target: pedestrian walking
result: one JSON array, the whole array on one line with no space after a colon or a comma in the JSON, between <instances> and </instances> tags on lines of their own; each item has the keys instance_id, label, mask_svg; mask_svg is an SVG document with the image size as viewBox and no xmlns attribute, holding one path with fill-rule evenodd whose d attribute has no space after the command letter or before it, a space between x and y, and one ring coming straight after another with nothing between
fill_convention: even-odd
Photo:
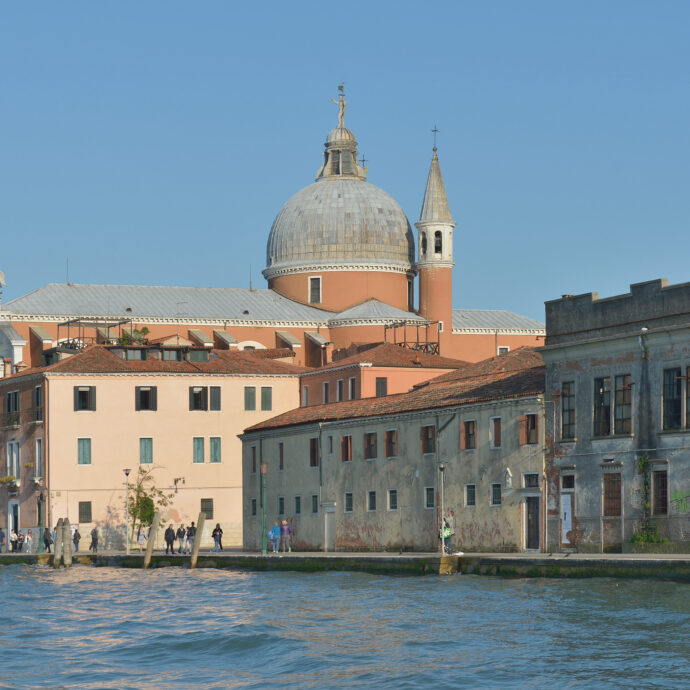
<instances>
[{"instance_id":1,"label":"pedestrian walking","mask_svg":"<svg viewBox=\"0 0 690 690\"><path fill-rule=\"evenodd\" d=\"M184 550L184 544L186 535L186 531L183 525L181 524L178 529L176 533L177 538L179 543L178 547L178 554L182 554Z\"/></svg>"},{"instance_id":2,"label":"pedestrian walking","mask_svg":"<svg viewBox=\"0 0 690 690\"><path fill-rule=\"evenodd\" d=\"M212 533L212 536L214 540L214 546L213 551L215 552L222 551L222 541L221 543L223 531L218 522Z\"/></svg>"},{"instance_id":3,"label":"pedestrian walking","mask_svg":"<svg viewBox=\"0 0 690 690\"><path fill-rule=\"evenodd\" d=\"M291 530L287 520L284 518L280 527L280 534L281 548L283 552L291 552Z\"/></svg>"},{"instance_id":4,"label":"pedestrian walking","mask_svg":"<svg viewBox=\"0 0 690 690\"><path fill-rule=\"evenodd\" d=\"M440 532L440 536L442 543L442 550L444 554L450 554L450 548L451 530L445 518L444 518L441 525Z\"/></svg>"},{"instance_id":5,"label":"pedestrian walking","mask_svg":"<svg viewBox=\"0 0 690 690\"><path fill-rule=\"evenodd\" d=\"M27 553L32 553L33 551L33 534L31 529L29 529L26 536L25 541L26 549Z\"/></svg>"},{"instance_id":6,"label":"pedestrian walking","mask_svg":"<svg viewBox=\"0 0 690 690\"><path fill-rule=\"evenodd\" d=\"M74 532L72 539L73 539L74 547L74 552L78 554L79 548L79 543L81 539L81 535L79 531L79 526L77 525Z\"/></svg>"},{"instance_id":7,"label":"pedestrian walking","mask_svg":"<svg viewBox=\"0 0 690 690\"><path fill-rule=\"evenodd\" d=\"M48 527L44 528L43 536L44 546L46 553L51 553L51 546L53 542L52 536L50 531Z\"/></svg>"},{"instance_id":8,"label":"pedestrian walking","mask_svg":"<svg viewBox=\"0 0 690 690\"><path fill-rule=\"evenodd\" d=\"M90 533L91 538L91 542L89 548L90 551L97 553L98 545L98 532L97 527L94 526Z\"/></svg>"},{"instance_id":9,"label":"pedestrian walking","mask_svg":"<svg viewBox=\"0 0 690 690\"><path fill-rule=\"evenodd\" d=\"M165 553L168 554L169 552L173 554L175 553L174 543L176 535L172 523L171 523L164 533L164 537L166 544L166 549Z\"/></svg>"},{"instance_id":10,"label":"pedestrian walking","mask_svg":"<svg viewBox=\"0 0 690 690\"><path fill-rule=\"evenodd\" d=\"M17 534L17 551L22 552L25 539L25 537L24 533L20 530Z\"/></svg>"},{"instance_id":11,"label":"pedestrian walking","mask_svg":"<svg viewBox=\"0 0 690 690\"><path fill-rule=\"evenodd\" d=\"M269 533L270 541L273 553L278 553L279 550L281 533L280 523L277 519L274 524Z\"/></svg>"},{"instance_id":12,"label":"pedestrian walking","mask_svg":"<svg viewBox=\"0 0 690 690\"><path fill-rule=\"evenodd\" d=\"M141 554L142 551L146 541L146 537L145 530L140 526L138 530L137 537L137 543Z\"/></svg>"},{"instance_id":13,"label":"pedestrian walking","mask_svg":"<svg viewBox=\"0 0 690 690\"><path fill-rule=\"evenodd\" d=\"M194 546L194 542L197 529L194 522L191 522L190 526L187 528L186 535L186 546L187 552L191 554Z\"/></svg>"},{"instance_id":14,"label":"pedestrian walking","mask_svg":"<svg viewBox=\"0 0 690 690\"><path fill-rule=\"evenodd\" d=\"M10 535L10 552L13 553L17 551L17 545L18 537L16 531L12 528Z\"/></svg>"}]
</instances>

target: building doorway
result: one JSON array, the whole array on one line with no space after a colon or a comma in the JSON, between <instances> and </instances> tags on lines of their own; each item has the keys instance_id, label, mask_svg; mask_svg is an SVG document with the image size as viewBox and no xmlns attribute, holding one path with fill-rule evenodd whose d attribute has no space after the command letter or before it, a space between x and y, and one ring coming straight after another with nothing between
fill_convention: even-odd
<instances>
[{"instance_id":1,"label":"building doorway","mask_svg":"<svg viewBox=\"0 0 690 690\"><path fill-rule=\"evenodd\" d=\"M526 508L526 548L530 550L539 550L540 546L540 497L536 496L529 496L525 498Z\"/></svg>"},{"instance_id":2,"label":"building doorway","mask_svg":"<svg viewBox=\"0 0 690 690\"><path fill-rule=\"evenodd\" d=\"M20 528L19 515L19 501L8 501L8 537L12 530L18 532Z\"/></svg>"}]
</instances>

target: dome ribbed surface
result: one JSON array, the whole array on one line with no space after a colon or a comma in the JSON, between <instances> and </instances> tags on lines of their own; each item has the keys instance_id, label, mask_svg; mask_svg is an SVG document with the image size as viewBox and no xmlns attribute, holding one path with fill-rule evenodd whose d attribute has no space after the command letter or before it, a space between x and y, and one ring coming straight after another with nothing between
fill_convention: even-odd
<instances>
[{"instance_id":1,"label":"dome ribbed surface","mask_svg":"<svg viewBox=\"0 0 690 690\"><path fill-rule=\"evenodd\" d=\"M267 266L265 274L279 270L312 266L316 264L387 264L394 268L411 271L415 253L414 239L407 218L395 200L379 188L359 179L323 179L299 191L281 209L272 226L267 246Z\"/></svg>"}]
</instances>

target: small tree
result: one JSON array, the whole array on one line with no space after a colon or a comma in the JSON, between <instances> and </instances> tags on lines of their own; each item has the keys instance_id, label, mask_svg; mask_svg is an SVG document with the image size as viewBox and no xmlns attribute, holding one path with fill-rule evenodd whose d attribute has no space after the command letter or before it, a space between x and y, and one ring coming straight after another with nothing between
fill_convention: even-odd
<instances>
[{"instance_id":1,"label":"small tree","mask_svg":"<svg viewBox=\"0 0 690 690\"><path fill-rule=\"evenodd\" d=\"M130 491L128 511L132 522L132 528L130 539L134 536L136 530L145 527L150 527L153 521L155 512L171 504L174 493L166 493L156 486L152 474L154 468L144 468L140 466L134 485L130 487Z\"/></svg>"}]
</instances>

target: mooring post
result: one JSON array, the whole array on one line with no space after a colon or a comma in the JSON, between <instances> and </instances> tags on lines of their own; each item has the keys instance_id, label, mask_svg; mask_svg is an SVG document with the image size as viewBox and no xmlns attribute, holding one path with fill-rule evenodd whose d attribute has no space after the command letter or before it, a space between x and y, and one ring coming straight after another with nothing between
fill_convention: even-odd
<instances>
[{"instance_id":1,"label":"mooring post","mask_svg":"<svg viewBox=\"0 0 690 690\"><path fill-rule=\"evenodd\" d=\"M156 538L160 522L160 513L156 512L153 517L153 521L150 527L149 532L146 551L143 565L144 569L149 568Z\"/></svg>"},{"instance_id":2,"label":"mooring post","mask_svg":"<svg viewBox=\"0 0 690 690\"><path fill-rule=\"evenodd\" d=\"M55 541L54 546L53 565L56 569L60 566L62 555L63 550L62 529L62 518L59 518L55 530Z\"/></svg>"},{"instance_id":3,"label":"mooring post","mask_svg":"<svg viewBox=\"0 0 690 690\"><path fill-rule=\"evenodd\" d=\"M197 560L202 537L205 520L205 512L200 512L197 523L197 531L194 540L190 562L190 568L192 569L196 568Z\"/></svg>"},{"instance_id":4,"label":"mooring post","mask_svg":"<svg viewBox=\"0 0 690 690\"><path fill-rule=\"evenodd\" d=\"M72 563L72 537L69 519L65 518L64 517L62 527L63 555L63 560L65 567L71 567Z\"/></svg>"}]
</instances>

